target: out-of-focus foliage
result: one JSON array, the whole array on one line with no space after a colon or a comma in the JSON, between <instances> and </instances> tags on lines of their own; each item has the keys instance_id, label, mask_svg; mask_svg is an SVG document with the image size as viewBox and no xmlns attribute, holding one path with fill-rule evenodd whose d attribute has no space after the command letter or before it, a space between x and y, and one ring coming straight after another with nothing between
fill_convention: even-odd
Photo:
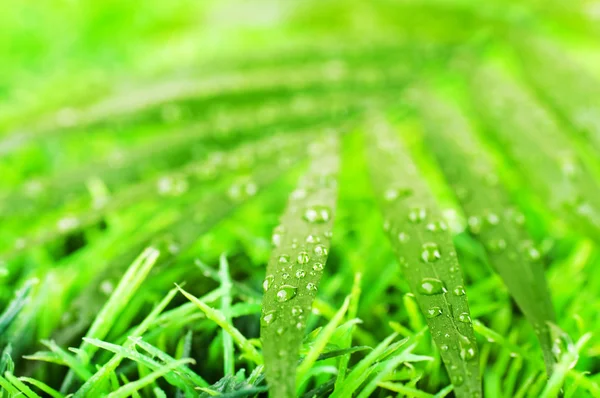
<instances>
[{"instance_id":1,"label":"out-of-focus foliage","mask_svg":"<svg viewBox=\"0 0 600 398\"><path fill-rule=\"evenodd\" d=\"M599 324L600 170L600 4L597 0L551 1L384 0L276 1L104 1L44 0L5 3L0 14L0 385L0 397L194 396L403 397L600 397Z\"/></svg>"}]
</instances>

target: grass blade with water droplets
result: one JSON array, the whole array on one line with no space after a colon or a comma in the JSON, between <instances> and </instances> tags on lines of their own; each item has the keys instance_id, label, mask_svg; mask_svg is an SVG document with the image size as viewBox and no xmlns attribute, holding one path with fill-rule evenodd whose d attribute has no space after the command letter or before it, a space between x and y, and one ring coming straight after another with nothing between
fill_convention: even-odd
<instances>
[{"instance_id":1,"label":"grass blade with water droplets","mask_svg":"<svg viewBox=\"0 0 600 398\"><path fill-rule=\"evenodd\" d=\"M368 126L367 154L374 188L380 200L385 223L384 228L396 252L406 278L427 321L429 328L453 383L458 397L474 397L482 395L478 363L478 352L471 321L468 303L464 292L464 283L452 239L435 200L406 149L401 145L391 125L383 119L375 118ZM461 288L461 295L453 293Z\"/></svg>"},{"instance_id":2,"label":"grass blade with water droplets","mask_svg":"<svg viewBox=\"0 0 600 398\"><path fill-rule=\"evenodd\" d=\"M311 311L313 302L328 254L335 207L337 196L337 173L339 160L337 136L331 135L326 142L320 143L312 148L312 161L309 170L290 197L287 209L281 219L281 224L275 230L273 236L274 249L267 267L267 273L263 286L265 292L263 300L263 312L261 320L261 336L265 361L265 369L270 388L270 396L280 398L295 397L296 364L307 318Z\"/></svg>"},{"instance_id":3,"label":"grass blade with water droplets","mask_svg":"<svg viewBox=\"0 0 600 398\"><path fill-rule=\"evenodd\" d=\"M532 190L536 192L538 197L547 202L550 209L558 213L570 222L570 226L587 234L592 238L598 240L600 236L600 197L598 193L600 187L569 141L563 134L561 127L555 119L525 88L521 87L510 77L497 68L489 66L476 69L471 83L471 90L476 108L501 146L517 165ZM493 96L486 95L493 91Z\"/></svg>"},{"instance_id":4,"label":"grass blade with water droplets","mask_svg":"<svg viewBox=\"0 0 600 398\"><path fill-rule=\"evenodd\" d=\"M525 219L524 215L514 208L509 194L499 181L494 168L481 145L475 138L475 134L469 122L457 107L451 105L439 97L423 91L418 98L421 112L427 125L425 130L428 146L437 158L443 172L454 191L467 217L469 230L484 246L490 263L501 277L520 308L531 323L542 346L547 372L551 373L555 361L547 322L555 322L554 311L539 252L535 247L531 236L524 227Z\"/></svg>"}]
</instances>

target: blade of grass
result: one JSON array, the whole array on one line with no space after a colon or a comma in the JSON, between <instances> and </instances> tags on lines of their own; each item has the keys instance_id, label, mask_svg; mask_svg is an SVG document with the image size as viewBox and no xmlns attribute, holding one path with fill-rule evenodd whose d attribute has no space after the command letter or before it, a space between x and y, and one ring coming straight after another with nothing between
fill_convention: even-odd
<instances>
[{"instance_id":1,"label":"blade of grass","mask_svg":"<svg viewBox=\"0 0 600 398\"><path fill-rule=\"evenodd\" d=\"M201 310L208 318L214 322L226 332L232 336L233 340L248 359L249 359L258 365L262 364L262 357L251 343L244 337L242 333L229 322L227 322L226 318L222 312L212 308L189 293L178 286L178 290Z\"/></svg>"},{"instance_id":2,"label":"blade of grass","mask_svg":"<svg viewBox=\"0 0 600 398\"><path fill-rule=\"evenodd\" d=\"M109 299L100 311L86 334L87 339L96 339L101 340L107 335L116 319L125 308L131 298L136 292L156 262L161 252L152 247L148 247L141 253L131 265L123 276ZM89 360L97 350L97 346L89 344L85 338L83 342L80 346L80 350ZM70 372L65 378L60 392L67 392L72 382L73 374ZM89 374L83 380L89 379L93 374ZM82 355L78 355L79 359L82 359Z\"/></svg>"},{"instance_id":3,"label":"blade of grass","mask_svg":"<svg viewBox=\"0 0 600 398\"><path fill-rule=\"evenodd\" d=\"M360 273L356 273L354 277L354 281L350 296L351 298L347 319L353 319L357 316L358 308L358 304L361 292L361 279L362 275ZM347 371L350 357L350 352L340 358L340 361L338 367L338 375L335 384L335 388L338 388L344 379ZM342 349L349 348L352 343L352 333L354 329L354 324L348 332L347 336L341 346Z\"/></svg>"},{"instance_id":4,"label":"blade of grass","mask_svg":"<svg viewBox=\"0 0 600 398\"><path fill-rule=\"evenodd\" d=\"M349 397L353 395L368 376L369 375L368 370L371 365L377 361L380 360L392 342L398 335L395 333L386 338L363 359L353 367L352 371L348 374L343 383L340 384L331 395L330 398L338 398ZM399 347L407 341L404 340L395 344L395 347Z\"/></svg>"},{"instance_id":5,"label":"blade of grass","mask_svg":"<svg viewBox=\"0 0 600 398\"><path fill-rule=\"evenodd\" d=\"M10 372L6 372L5 374L5 378L11 383L20 391L22 395L26 396L28 398L42 398L27 386Z\"/></svg>"},{"instance_id":6,"label":"blade of grass","mask_svg":"<svg viewBox=\"0 0 600 398\"><path fill-rule=\"evenodd\" d=\"M475 134L469 122L456 106L429 92L421 91L417 100L426 124L425 133L428 145L438 160L440 167L453 189L467 217L470 231L473 235L486 249L488 261L501 277L520 308L532 325L542 347L547 373L551 374L555 361L547 322L555 322L554 311L539 252L533 245L533 239L525 228L524 215L515 209L509 194L500 182L493 166L481 145L476 141Z\"/></svg>"},{"instance_id":7,"label":"blade of grass","mask_svg":"<svg viewBox=\"0 0 600 398\"><path fill-rule=\"evenodd\" d=\"M159 369L164 365L151 358L133 349L99 340L100 339L86 338L82 338L89 344L119 355L145 367L154 371ZM187 378L182 376L181 372L172 372L165 375L165 379L169 384L182 389L190 389L194 387L192 383ZM115 371L110 374L117 374ZM120 377L124 376L121 372Z\"/></svg>"},{"instance_id":8,"label":"blade of grass","mask_svg":"<svg viewBox=\"0 0 600 398\"><path fill-rule=\"evenodd\" d=\"M582 232L597 240L600 236L600 197L597 193L600 187L567 138L563 135L562 128L555 119L529 92L506 73L494 66L476 68L472 74L471 89L474 104L489 130L512 160L517 164L520 172L526 179L529 186L548 207L568 220L573 228ZM483 94L493 92L494 96Z\"/></svg>"},{"instance_id":9,"label":"blade of grass","mask_svg":"<svg viewBox=\"0 0 600 398\"><path fill-rule=\"evenodd\" d=\"M151 384L158 379L170 373L174 370L191 362L194 362L190 359L186 359L182 360L179 360L163 366L144 377L136 381L127 384L115 391L110 393L106 398L126 398L143 388Z\"/></svg>"},{"instance_id":10,"label":"blade of grass","mask_svg":"<svg viewBox=\"0 0 600 398\"><path fill-rule=\"evenodd\" d=\"M36 387L53 398L64 398L64 395L54 389L46 384L39 380L28 377L19 377L19 380L26 382Z\"/></svg>"},{"instance_id":11,"label":"blade of grass","mask_svg":"<svg viewBox=\"0 0 600 398\"><path fill-rule=\"evenodd\" d=\"M281 218L281 223L275 230L273 236L274 249L269 260L264 284L263 311L261 319L261 336L265 361L265 369L270 388L270 396L280 398L294 397L296 393L296 362L306 323L306 318L311 311L313 302L328 255L337 191L338 149L337 137L332 135L326 142L320 143L312 147L312 160L309 170L296 189L290 196L288 206Z\"/></svg>"},{"instance_id":12,"label":"blade of grass","mask_svg":"<svg viewBox=\"0 0 600 398\"><path fill-rule=\"evenodd\" d=\"M226 323L231 323L231 305L232 299L231 294L232 284L229 272L229 266L225 254L222 254L220 258L219 265L220 265L219 272L223 294L221 297L221 310L225 317ZM224 375L233 375L235 372L235 365L233 341L230 334L222 331L224 363Z\"/></svg>"},{"instance_id":13,"label":"blade of grass","mask_svg":"<svg viewBox=\"0 0 600 398\"><path fill-rule=\"evenodd\" d=\"M99 387L119 365L124 357L116 353L111 360L104 365L91 377L87 380L73 396L73 398L82 398L89 395L92 395L95 388ZM129 335L131 337L141 337L155 321L170 302L176 294L177 290L173 288L155 307L148 315ZM128 348L133 345L133 341L126 341L124 346Z\"/></svg>"},{"instance_id":14,"label":"blade of grass","mask_svg":"<svg viewBox=\"0 0 600 398\"><path fill-rule=\"evenodd\" d=\"M478 352L471 322L469 308L464 289L464 283L452 239L436 202L407 151L400 143L391 125L382 118L372 119L368 129L369 133L367 151L373 186L378 196L385 221L384 227L400 262L404 274L427 321L429 328L453 383L458 397L472 397L481 395L481 385L478 366Z\"/></svg>"}]
</instances>

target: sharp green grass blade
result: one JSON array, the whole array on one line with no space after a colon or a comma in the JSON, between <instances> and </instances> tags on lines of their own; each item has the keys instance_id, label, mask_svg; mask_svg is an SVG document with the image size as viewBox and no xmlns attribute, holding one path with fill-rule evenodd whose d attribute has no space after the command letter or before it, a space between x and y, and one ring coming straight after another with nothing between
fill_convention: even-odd
<instances>
[{"instance_id":1,"label":"sharp green grass blade","mask_svg":"<svg viewBox=\"0 0 600 398\"><path fill-rule=\"evenodd\" d=\"M600 235L600 197L597 193L600 189L598 184L562 131L561 127L556 120L527 90L520 86L505 73L494 67L482 67L473 74L472 85L473 99L489 130L516 164L529 185L551 210L559 213L569 220L573 228L580 230L596 240ZM493 96L483 95L493 91Z\"/></svg>"},{"instance_id":2,"label":"sharp green grass blade","mask_svg":"<svg viewBox=\"0 0 600 398\"><path fill-rule=\"evenodd\" d=\"M502 278L511 294L532 325L541 345L548 374L552 372L554 358L548 322L555 322L554 310L545 277L540 253L533 243L533 239L525 228L525 216L516 209L509 194L499 180L498 175L484 149L475 137L475 132L468 121L458 108L439 97L423 92L418 101L427 126L425 130L428 146L435 155L445 176L452 187L464 211L471 234L482 243L485 248L490 263Z\"/></svg>"},{"instance_id":3,"label":"sharp green grass blade","mask_svg":"<svg viewBox=\"0 0 600 398\"><path fill-rule=\"evenodd\" d=\"M151 384L156 380L166 375L179 367L184 366L193 361L190 359L183 359L161 367L157 370L138 380L127 384L115 391L108 394L107 398L126 398L143 388Z\"/></svg>"},{"instance_id":4,"label":"sharp green grass blade","mask_svg":"<svg viewBox=\"0 0 600 398\"><path fill-rule=\"evenodd\" d=\"M357 397L358 398L366 398L370 397L383 379L387 377L403 362L416 362L420 360L431 360L434 358L428 357L419 357L412 354L411 351L415 348L416 344L408 345L402 349L400 353L394 353L394 357L379 364L374 372L374 376L368 382L361 390Z\"/></svg>"},{"instance_id":5,"label":"sharp green grass blade","mask_svg":"<svg viewBox=\"0 0 600 398\"><path fill-rule=\"evenodd\" d=\"M166 364L174 363L176 360L167 354L150 344L140 339L142 338L136 338L131 340L133 340L134 344L138 346L150 354L152 358L157 358ZM177 369L192 381L197 386L203 387L208 386L208 383L201 377L193 371L186 366Z\"/></svg>"},{"instance_id":6,"label":"sharp green grass blade","mask_svg":"<svg viewBox=\"0 0 600 398\"><path fill-rule=\"evenodd\" d=\"M93 376L89 378L73 396L73 398L83 398L87 395L91 395L95 388L103 384L105 380L107 380L109 376L119 365L123 358L121 355L116 354L113 358L98 370ZM128 336L132 338L141 337L171 301L178 290L172 289L163 299L134 330ZM130 340L125 343L125 347L129 348L130 345L133 345L133 341Z\"/></svg>"},{"instance_id":7,"label":"sharp green grass blade","mask_svg":"<svg viewBox=\"0 0 600 398\"><path fill-rule=\"evenodd\" d=\"M207 318L213 321L226 332L232 336L234 342L235 342L246 357L258 365L262 363L262 357L251 343L244 337L240 331L231 324L226 318L221 311L212 308L194 296L179 287L178 286L179 291L202 311L206 314Z\"/></svg>"},{"instance_id":8,"label":"sharp green grass blade","mask_svg":"<svg viewBox=\"0 0 600 398\"><path fill-rule=\"evenodd\" d=\"M157 361L131 348L105 342L97 339L87 338L83 337L84 341L91 345L114 353L131 360L148 368L148 369L155 370L161 369L163 365ZM185 377L178 372L173 372L165 375L165 380L172 385L182 389L186 389L193 388L193 384ZM120 375L123 376L122 372Z\"/></svg>"},{"instance_id":9,"label":"sharp green grass blade","mask_svg":"<svg viewBox=\"0 0 600 398\"><path fill-rule=\"evenodd\" d=\"M268 264L266 277L263 286L265 292L263 300L263 312L261 320L261 336L265 361L265 369L270 390L270 396L283 398L295 396L296 362L306 323L328 256L334 212L337 197L336 193L338 162L338 141L333 131L327 141L313 146L310 168L296 189L290 196L288 206L273 234L272 242L275 246Z\"/></svg>"},{"instance_id":10,"label":"sharp green grass blade","mask_svg":"<svg viewBox=\"0 0 600 398\"><path fill-rule=\"evenodd\" d=\"M315 362L318 360L326 345L333 335L337 327L345 315L350 303L350 297L348 297L335 315L320 332L316 340L298 368L297 369L297 384L299 385L305 378L307 374Z\"/></svg>"},{"instance_id":11,"label":"sharp green grass blade","mask_svg":"<svg viewBox=\"0 0 600 398\"><path fill-rule=\"evenodd\" d=\"M363 359L359 363L355 365L351 372L348 374L343 383L336 387L334 392L331 394L331 398L339 398L352 396L358 389L368 376L368 370L370 366L381 358L392 342L398 335L393 334L384 340L376 347ZM397 346L401 346L405 341L399 343Z\"/></svg>"},{"instance_id":12,"label":"sharp green grass blade","mask_svg":"<svg viewBox=\"0 0 600 398\"><path fill-rule=\"evenodd\" d=\"M5 378L17 388L21 393L23 395L28 398L42 398L32 390L19 379L9 372L5 372Z\"/></svg>"},{"instance_id":13,"label":"sharp green grass blade","mask_svg":"<svg viewBox=\"0 0 600 398\"><path fill-rule=\"evenodd\" d=\"M473 332L468 304L464 290L465 286L451 236L434 197L418 172L413 161L394 133L392 126L382 119L374 119L367 127L366 144L373 184L380 201L385 222L384 227L396 252L406 278L421 310L427 319L427 323L459 397L472 397L481 395L477 347Z\"/></svg>"},{"instance_id":14,"label":"sharp green grass blade","mask_svg":"<svg viewBox=\"0 0 600 398\"><path fill-rule=\"evenodd\" d=\"M124 275L113 293L98 315L86 334L87 338L101 339L105 337L113 324L130 299L136 292L156 262L160 254L158 250L151 246L143 251L135 261L131 265ZM80 348L90 356L96 351L95 347L84 343Z\"/></svg>"},{"instance_id":15,"label":"sharp green grass blade","mask_svg":"<svg viewBox=\"0 0 600 398\"><path fill-rule=\"evenodd\" d=\"M19 380L26 382L36 387L53 398L64 398L64 395L52 388L46 384L38 380L28 377L19 377Z\"/></svg>"}]
</instances>

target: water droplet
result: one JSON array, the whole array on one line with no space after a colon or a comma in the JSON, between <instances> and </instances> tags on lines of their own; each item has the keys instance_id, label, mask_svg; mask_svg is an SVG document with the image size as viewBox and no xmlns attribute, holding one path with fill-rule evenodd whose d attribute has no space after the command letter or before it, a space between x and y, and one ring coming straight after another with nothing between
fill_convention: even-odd
<instances>
[{"instance_id":1,"label":"water droplet","mask_svg":"<svg viewBox=\"0 0 600 398\"><path fill-rule=\"evenodd\" d=\"M426 225L426 229L431 232L435 232L446 231L448 228L447 224L443 221L438 221L434 222L431 222Z\"/></svg>"},{"instance_id":2,"label":"water droplet","mask_svg":"<svg viewBox=\"0 0 600 398\"><path fill-rule=\"evenodd\" d=\"M440 348L442 351L447 351L449 350L449 346L445 344L443 345L441 345Z\"/></svg>"},{"instance_id":3,"label":"water droplet","mask_svg":"<svg viewBox=\"0 0 600 398\"><path fill-rule=\"evenodd\" d=\"M457 376L452 377L452 384L455 386L460 386L464 383L464 379L463 376L459 375L455 375Z\"/></svg>"},{"instance_id":4,"label":"water droplet","mask_svg":"<svg viewBox=\"0 0 600 398\"><path fill-rule=\"evenodd\" d=\"M468 218L467 222L469 230L472 234L477 235L480 233L481 229L481 225L482 223L480 218L476 216L472 216Z\"/></svg>"},{"instance_id":5,"label":"water droplet","mask_svg":"<svg viewBox=\"0 0 600 398\"><path fill-rule=\"evenodd\" d=\"M304 270L298 270L295 275L296 275L297 278L304 278L306 274Z\"/></svg>"},{"instance_id":6,"label":"water droplet","mask_svg":"<svg viewBox=\"0 0 600 398\"><path fill-rule=\"evenodd\" d=\"M460 314L458 318L459 321L465 323L471 323L471 319L469 313L465 312L464 312Z\"/></svg>"},{"instance_id":7,"label":"water droplet","mask_svg":"<svg viewBox=\"0 0 600 398\"><path fill-rule=\"evenodd\" d=\"M400 243L406 243L410 240L410 236L406 233L404 232L400 232L398 235L398 239Z\"/></svg>"},{"instance_id":8,"label":"water droplet","mask_svg":"<svg viewBox=\"0 0 600 398\"><path fill-rule=\"evenodd\" d=\"M441 258L441 254L438 244L431 242L429 242L422 245L421 260L426 263L431 263L435 262Z\"/></svg>"},{"instance_id":9,"label":"water droplet","mask_svg":"<svg viewBox=\"0 0 600 398\"><path fill-rule=\"evenodd\" d=\"M444 283L438 279L432 278L423 278L418 290L421 294L428 295L432 295L439 294L445 291Z\"/></svg>"},{"instance_id":10,"label":"water droplet","mask_svg":"<svg viewBox=\"0 0 600 398\"><path fill-rule=\"evenodd\" d=\"M466 294L464 287L461 285L457 285L453 290L454 295L458 296L462 296Z\"/></svg>"},{"instance_id":11,"label":"water droplet","mask_svg":"<svg viewBox=\"0 0 600 398\"><path fill-rule=\"evenodd\" d=\"M320 238L318 236L312 235L308 235L306 238L306 243L316 243L320 242Z\"/></svg>"},{"instance_id":12,"label":"water droplet","mask_svg":"<svg viewBox=\"0 0 600 398\"><path fill-rule=\"evenodd\" d=\"M486 246L490 252L494 253L498 253L502 252L506 249L507 245L506 241L503 239L492 239L487 242Z\"/></svg>"},{"instance_id":13,"label":"water droplet","mask_svg":"<svg viewBox=\"0 0 600 398\"><path fill-rule=\"evenodd\" d=\"M500 221L500 219L498 215L492 212L490 213L488 213L486 217L486 221L489 225L494 226L498 225Z\"/></svg>"},{"instance_id":14,"label":"water droplet","mask_svg":"<svg viewBox=\"0 0 600 398\"><path fill-rule=\"evenodd\" d=\"M263 289L266 293L267 292L274 282L274 276L272 275L268 275L263 282Z\"/></svg>"},{"instance_id":15,"label":"water droplet","mask_svg":"<svg viewBox=\"0 0 600 398\"><path fill-rule=\"evenodd\" d=\"M282 285L276 295L277 301L282 302L286 302L290 300L296 296L297 292L297 288L293 286L289 285Z\"/></svg>"},{"instance_id":16,"label":"water droplet","mask_svg":"<svg viewBox=\"0 0 600 398\"><path fill-rule=\"evenodd\" d=\"M537 261L541 258L541 254L540 253L535 247L531 247L527 249L527 254L528 258L532 261Z\"/></svg>"},{"instance_id":17,"label":"water droplet","mask_svg":"<svg viewBox=\"0 0 600 398\"><path fill-rule=\"evenodd\" d=\"M267 312L263 315L262 319L266 325L272 324L276 317L276 311L271 311Z\"/></svg>"},{"instance_id":18,"label":"water droplet","mask_svg":"<svg viewBox=\"0 0 600 398\"><path fill-rule=\"evenodd\" d=\"M281 264L289 264L290 262L290 256L288 255L280 255L278 258L278 263Z\"/></svg>"},{"instance_id":19,"label":"water droplet","mask_svg":"<svg viewBox=\"0 0 600 398\"><path fill-rule=\"evenodd\" d=\"M474 344L472 343L470 339L465 336L460 335L459 343L460 349L460 357L464 360L470 360L474 358L476 354L476 350Z\"/></svg>"},{"instance_id":20,"label":"water droplet","mask_svg":"<svg viewBox=\"0 0 600 398\"><path fill-rule=\"evenodd\" d=\"M310 291L315 291L317 290L317 286L316 285L312 283L309 283L306 285L306 289Z\"/></svg>"},{"instance_id":21,"label":"water droplet","mask_svg":"<svg viewBox=\"0 0 600 398\"><path fill-rule=\"evenodd\" d=\"M300 264L305 264L309 262L310 260L310 258L307 252L303 251L299 253L297 257L297 262Z\"/></svg>"},{"instance_id":22,"label":"water droplet","mask_svg":"<svg viewBox=\"0 0 600 398\"><path fill-rule=\"evenodd\" d=\"M325 223L329 221L331 217L331 211L329 207L325 206L316 205L312 206L306 208L303 215L303 219L308 222L314 224L320 224Z\"/></svg>"},{"instance_id":23,"label":"water droplet","mask_svg":"<svg viewBox=\"0 0 600 398\"><path fill-rule=\"evenodd\" d=\"M320 245L316 245L313 250L314 254L319 257L323 257L328 255L328 250L326 246L319 244Z\"/></svg>"},{"instance_id":24,"label":"water droplet","mask_svg":"<svg viewBox=\"0 0 600 398\"><path fill-rule=\"evenodd\" d=\"M283 327L279 327L276 331L277 335L281 336L282 335L284 334L285 329Z\"/></svg>"},{"instance_id":25,"label":"water droplet","mask_svg":"<svg viewBox=\"0 0 600 398\"><path fill-rule=\"evenodd\" d=\"M385 191L384 195L384 199L389 202L408 197L412 194L412 190L408 189L390 188Z\"/></svg>"},{"instance_id":26,"label":"water droplet","mask_svg":"<svg viewBox=\"0 0 600 398\"><path fill-rule=\"evenodd\" d=\"M281 234L276 234L276 233L272 235L272 237L271 241L274 247L279 247L281 244L283 237Z\"/></svg>"},{"instance_id":27,"label":"water droplet","mask_svg":"<svg viewBox=\"0 0 600 398\"><path fill-rule=\"evenodd\" d=\"M300 306L294 306L293 308L292 306L291 312L293 316L297 316L302 315L304 311L303 310Z\"/></svg>"},{"instance_id":28,"label":"water droplet","mask_svg":"<svg viewBox=\"0 0 600 398\"><path fill-rule=\"evenodd\" d=\"M413 223L419 223L425 220L427 216L427 212L425 208L419 207L415 207L410 209L408 216L409 221Z\"/></svg>"},{"instance_id":29,"label":"water droplet","mask_svg":"<svg viewBox=\"0 0 600 398\"><path fill-rule=\"evenodd\" d=\"M289 279L290 276L289 273L283 273L282 275L282 279L286 280Z\"/></svg>"},{"instance_id":30,"label":"water droplet","mask_svg":"<svg viewBox=\"0 0 600 398\"><path fill-rule=\"evenodd\" d=\"M333 234L331 230L328 230L323 233L323 236L324 234L325 238L330 239L332 238Z\"/></svg>"},{"instance_id":31,"label":"water droplet","mask_svg":"<svg viewBox=\"0 0 600 398\"><path fill-rule=\"evenodd\" d=\"M442 310L440 307L436 306L435 306L428 309L426 315L427 318L434 318L442 314Z\"/></svg>"},{"instance_id":32,"label":"water droplet","mask_svg":"<svg viewBox=\"0 0 600 398\"><path fill-rule=\"evenodd\" d=\"M318 271L319 272L323 270L324 269L324 265L322 263L318 262L314 264L312 268L314 271Z\"/></svg>"}]
</instances>

